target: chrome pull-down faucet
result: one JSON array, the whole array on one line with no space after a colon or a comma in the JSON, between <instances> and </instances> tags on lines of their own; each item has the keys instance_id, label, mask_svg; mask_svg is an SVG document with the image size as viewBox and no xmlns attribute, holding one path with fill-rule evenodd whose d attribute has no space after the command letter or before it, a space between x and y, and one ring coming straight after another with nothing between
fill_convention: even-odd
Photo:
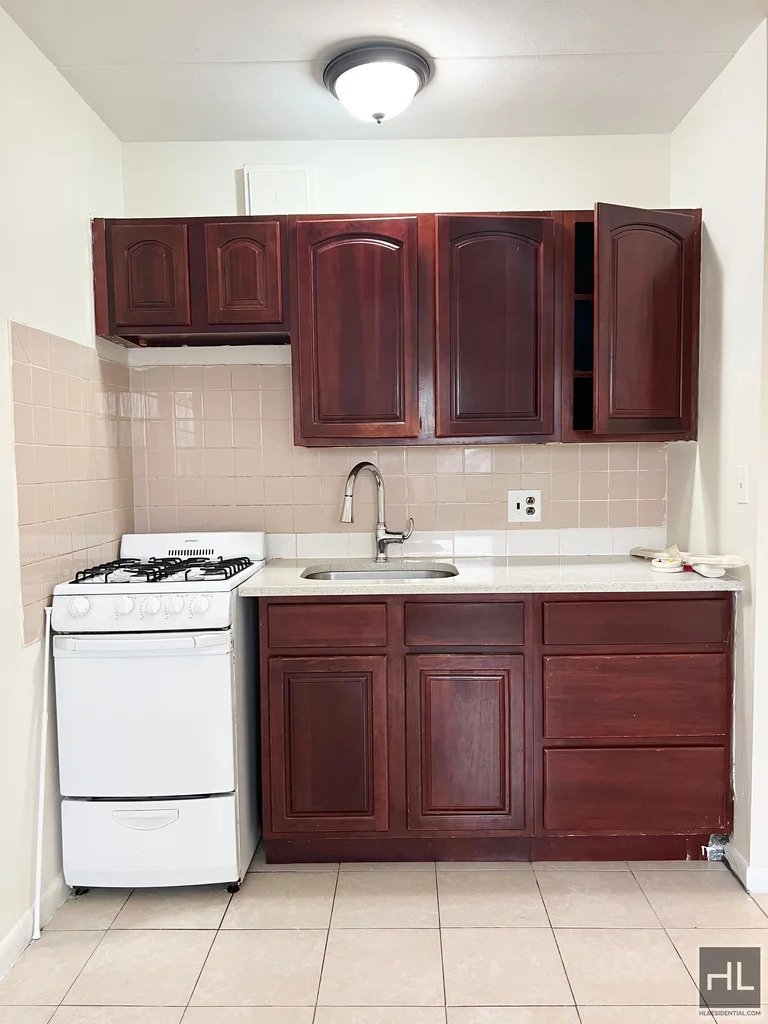
<instances>
[{"instance_id":1,"label":"chrome pull-down faucet","mask_svg":"<svg viewBox=\"0 0 768 1024\"><path fill-rule=\"evenodd\" d=\"M357 478L361 472L367 470L372 474L376 483L377 493L378 519L375 532L376 546L376 552L375 561L379 562L388 561L387 545L394 543L402 543L410 537L414 528L414 521L410 517L407 531L391 531L387 528L385 518L385 486L383 477L379 469L373 463L365 461L359 463L353 467L348 476L345 487L342 510L340 521L344 523L350 523L354 522L353 513L353 498L355 485Z\"/></svg>"}]
</instances>

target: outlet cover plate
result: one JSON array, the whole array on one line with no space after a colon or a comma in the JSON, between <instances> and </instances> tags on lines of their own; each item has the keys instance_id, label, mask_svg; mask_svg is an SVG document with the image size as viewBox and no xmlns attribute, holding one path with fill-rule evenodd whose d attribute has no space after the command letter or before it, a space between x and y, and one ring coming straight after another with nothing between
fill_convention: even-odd
<instances>
[{"instance_id":1,"label":"outlet cover plate","mask_svg":"<svg viewBox=\"0 0 768 1024\"><path fill-rule=\"evenodd\" d=\"M508 491L508 522L513 523L528 523L541 521L541 490L536 490L525 489Z\"/></svg>"}]
</instances>

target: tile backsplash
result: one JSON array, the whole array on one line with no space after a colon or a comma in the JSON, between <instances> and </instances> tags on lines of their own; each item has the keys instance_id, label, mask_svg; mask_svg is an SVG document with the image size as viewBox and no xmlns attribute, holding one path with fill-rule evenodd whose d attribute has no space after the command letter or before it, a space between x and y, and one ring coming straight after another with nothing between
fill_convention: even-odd
<instances>
[{"instance_id":1,"label":"tile backsplash","mask_svg":"<svg viewBox=\"0 0 768 1024\"><path fill-rule=\"evenodd\" d=\"M92 348L17 324L11 324L11 339L13 408L24 642L31 643L42 635L44 605L48 603L55 583L71 578L78 569L116 556L120 536L133 528L133 484L131 458L131 400L128 367L98 356Z\"/></svg>"},{"instance_id":2,"label":"tile backsplash","mask_svg":"<svg viewBox=\"0 0 768 1024\"><path fill-rule=\"evenodd\" d=\"M666 451L663 444L502 445L306 449L292 445L290 365L162 365L131 369L135 419L133 429L136 527L144 530L261 529L280 534L369 533L375 522L375 492L370 475L359 478L355 499L355 524L339 524L344 481L350 468L363 458L376 462L385 475L388 525L397 530L412 516L419 531L661 527L666 517ZM507 522L507 490L524 488L542 490L542 519L538 524L514 525Z\"/></svg>"}]
</instances>

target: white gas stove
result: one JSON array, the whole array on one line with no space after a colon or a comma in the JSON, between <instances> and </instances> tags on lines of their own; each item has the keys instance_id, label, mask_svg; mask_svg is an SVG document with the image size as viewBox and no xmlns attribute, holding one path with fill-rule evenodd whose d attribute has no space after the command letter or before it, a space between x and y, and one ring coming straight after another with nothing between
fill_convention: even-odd
<instances>
[{"instance_id":1,"label":"white gas stove","mask_svg":"<svg viewBox=\"0 0 768 1024\"><path fill-rule=\"evenodd\" d=\"M119 559L79 571L73 580L59 584L54 588L52 624L56 632L136 632L226 628L233 620L232 595L239 585L264 566L265 533L203 533L195 536L180 534L136 534L123 536Z\"/></svg>"},{"instance_id":2,"label":"white gas stove","mask_svg":"<svg viewBox=\"0 0 768 1024\"><path fill-rule=\"evenodd\" d=\"M258 685L256 615L250 600L237 597L237 587L264 565L264 533L208 533L197 535L128 535L122 540L119 560L78 572L74 580L55 586L52 619L65 881L74 886L133 887L225 883L234 891L243 877L260 835L258 796Z\"/></svg>"}]
</instances>

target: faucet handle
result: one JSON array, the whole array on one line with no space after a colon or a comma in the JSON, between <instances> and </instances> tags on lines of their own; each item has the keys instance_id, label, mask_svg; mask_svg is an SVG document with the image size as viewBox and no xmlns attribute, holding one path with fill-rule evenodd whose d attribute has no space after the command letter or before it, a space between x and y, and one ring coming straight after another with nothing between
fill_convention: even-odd
<instances>
[{"instance_id":1,"label":"faucet handle","mask_svg":"<svg viewBox=\"0 0 768 1024\"><path fill-rule=\"evenodd\" d=\"M414 528L414 519L409 517L408 529L404 532L402 537L403 541L407 540L412 535Z\"/></svg>"}]
</instances>

